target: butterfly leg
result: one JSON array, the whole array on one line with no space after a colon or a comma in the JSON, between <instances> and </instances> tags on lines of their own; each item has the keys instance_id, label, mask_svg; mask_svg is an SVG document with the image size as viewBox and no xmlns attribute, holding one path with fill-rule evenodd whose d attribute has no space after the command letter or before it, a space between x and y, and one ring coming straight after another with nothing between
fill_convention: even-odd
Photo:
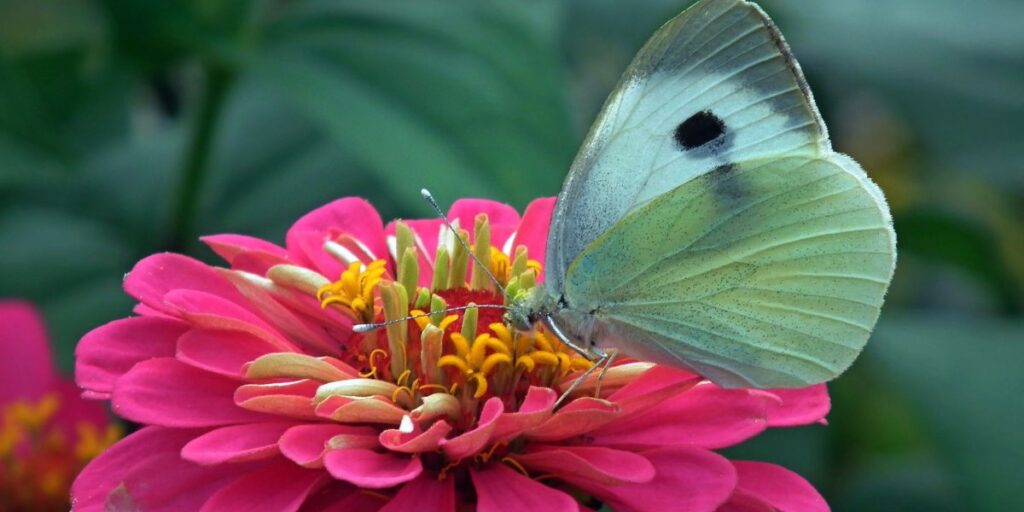
<instances>
[{"instance_id":1,"label":"butterfly leg","mask_svg":"<svg viewBox=\"0 0 1024 512\"><path fill-rule=\"evenodd\" d=\"M600 360L604 361L600 372L597 377L594 396L598 399L600 396L601 384L605 374L612 364L618 354L618 350L612 349L606 353L602 351L601 354L603 354ZM594 349L600 351L595 346Z\"/></svg>"},{"instance_id":2,"label":"butterfly leg","mask_svg":"<svg viewBox=\"0 0 1024 512\"><path fill-rule=\"evenodd\" d=\"M592 366L586 370L578 377L572 383L562 394L555 403L554 406L556 408L571 394L578 388L580 384L598 369L605 366L605 362L610 359L609 355L599 349L594 349L600 353L594 354L582 354L595 362ZM590 358L594 357L598 357L596 361ZM601 376L604 375L602 370Z\"/></svg>"},{"instance_id":3,"label":"butterfly leg","mask_svg":"<svg viewBox=\"0 0 1024 512\"><path fill-rule=\"evenodd\" d=\"M545 319L545 323L552 332L567 346L593 363L591 367L584 371L562 394L555 403L553 407L558 407L568 396L576 390L583 381L600 368L601 372L598 377L595 397L600 392L600 381L617 352L613 350L610 354L593 345L588 343L586 348L582 347L563 332L549 315Z\"/></svg>"}]
</instances>

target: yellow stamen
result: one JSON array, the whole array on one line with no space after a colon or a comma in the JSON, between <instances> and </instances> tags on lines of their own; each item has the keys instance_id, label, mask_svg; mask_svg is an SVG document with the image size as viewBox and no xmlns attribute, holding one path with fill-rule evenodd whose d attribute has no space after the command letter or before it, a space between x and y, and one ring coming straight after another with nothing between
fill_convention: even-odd
<instances>
[{"instance_id":1,"label":"yellow stamen","mask_svg":"<svg viewBox=\"0 0 1024 512\"><path fill-rule=\"evenodd\" d=\"M488 264L489 269L494 276L504 284L508 281L511 265L510 258L500 250L492 246L490 252L490 260Z\"/></svg>"},{"instance_id":2,"label":"yellow stamen","mask_svg":"<svg viewBox=\"0 0 1024 512\"><path fill-rule=\"evenodd\" d=\"M438 327L442 330L445 330L451 325L458 320L459 316L454 314L445 317L440 323Z\"/></svg>"},{"instance_id":3,"label":"yellow stamen","mask_svg":"<svg viewBox=\"0 0 1024 512\"><path fill-rule=\"evenodd\" d=\"M373 349L367 359L370 366L370 370L366 372L360 372L359 376L365 378L376 378L379 376L375 358L379 354L383 358L387 358L387 352L382 349Z\"/></svg>"},{"instance_id":4,"label":"yellow stamen","mask_svg":"<svg viewBox=\"0 0 1024 512\"><path fill-rule=\"evenodd\" d=\"M409 316L412 316L417 325L421 330L425 329L430 322L429 316L426 316L426 312L422 310L417 309L413 309L409 311Z\"/></svg>"},{"instance_id":5,"label":"yellow stamen","mask_svg":"<svg viewBox=\"0 0 1024 512\"><path fill-rule=\"evenodd\" d=\"M413 392L409 387L404 386L400 386L393 391L391 396L391 400L394 404L399 402L398 397L401 392L405 392L410 399L416 398Z\"/></svg>"},{"instance_id":6,"label":"yellow stamen","mask_svg":"<svg viewBox=\"0 0 1024 512\"><path fill-rule=\"evenodd\" d=\"M503 363L511 364L512 361L510 356L502 353L495 353L486 358L480 368L480 373L486 375L490 374L491 370L497 365Z\"/></svg>"},{"instance_id":7,"label":"yellow stamen","mask_svg":"<svg viewBox=\"0 0 1024 512\"><path fill-rule=\"evenodd\" d=\"M533 372L536 366L536 363L531 356L527 355L519 356L516 362L516 367L523 367L527 373Z\"/></svg>"},{"instance_id":8,"label":"yellow stamen","mask_svg":"<svg viewBox=\"0 0 1024 512\"><path fill-rule=\"evenodd\" d=\"M492 323L487 326L494 334L496 338L506 345L508 347L512 347L513 341L513 336L511 331L508 327L501 323Z\"/></svg>"},{"instance_id":9,"label":"yellow stamen","mask_svg":"<svg viewBox=\"0 0 1024 512\"><path fill-rule=\"evenodd\" d=\"M487 451L482 453L477 456L481 462L486 463L492 458L496 450L500 448L508 445L508 443L503 441L499 441L501 442L494 443Z\"/></svg>"},{"instance_id":10,"label":"yellow stamen","mask_svg":"<svg viewBox=\"0 0 1024 512\"><path fill-rule=\"evenodd\" d=\"M535 361L533 362L547 366L557 366L559 363L559 359L553 352L539 350L531 353L528 355Z\"/></svg>"},{"instance_id":11,"label":"yellow stamen","mask_svg":"<svg viewBox=\"0 0 1024 512\"><path fill-rule=\"evenodd\" d=\"M360 493L373 497L378 498L386 502L391 500L392 497L379 492L364 489L360 489Z\"/></svg>"},{"instance_id":12,"label":"yellow stamen","mask_svg":"<svg viewBox=\"0 0 1024 512\"><path fill-rule=\"evenodd\" d=\"M534 337L535 342L538 347L538 349L546 352L553 353L554 351L552 344L545 333L537 332Z\"/></svg>"},{"instance_id":13,"label":"yellow stamen","mask_svg":"<svg viewBox=\"0 0 1024 512\"><path fill-rule=\"evenodd\" d=\"M468 377L477 383L477 388L473 395L474 398L479 399L483 397L486 393L488 389L488 383L486 377L481 373L474 373Z\"/></svg>"},{"instance_id":14,"label":"yellow stamen","mask_svg":"<svg viewBox=\"0 0 1024 512\"><path fill-rule=\"evenodd\" d=\"M472 371L468 365L465 359L462 358L455 355L445 355L440 358L437 363L439 367L454 366L464 373L468 373Z\"/></svg>"},{"instance_id":15,"label":"yellow stamen","mask_svg":"<svg viewBox=\"0 0 1024 512\"><path fill-rule=\"evenodd\" d=\"M402 372L396 381L396 385L400 386L404 386L407 380L412 374L411 370L407 369Z\"/></svg>"},{"instance_id":16,"label":"yellow stamen","mask_svg":"<svg viewBox=\"0 0 1024 512\"><path fill-rule=\"evenodd\" d=\"M470 350L469 344L465 338L461 333L452 333L450 336L450 340L451 340L456 350L456 355L463 359L467 358Z\"/></svg>"},{"instance_id":17,"label":"yellow stamen","mask_svg":"<svg viewBox=\"0 0 1024 512\"><path fill-rule=\"evenodd\" d=\"M334 303L348 308L359 318L369 321L373 319L374 290L381 281L387 270L385 260L376 260L365 266L360 262L354 262L345 270L337 281L320 287L317 292L317 297L323 308Z\"/></svg>"},{"instance_id":18,"label":"yellow stamen","mask_svg":"<svg viewBox=\"0 0 1024 512\"><path fill-rule=\"evenodd\" d=\"M527 263L527 267L535 272L535 275L539 275L542 269L542 265L536 260L529 259Z\"/></svg>"},{"instance_id":19,"label":"yellow stamen","mask_svg":"<svg viewBox=\"0 0 1024 512\"><path fill-rule=\"evenodd\" d=\"M461 458L460 460L452 462L446 465L439 471L438 476L438 481L444 481L447 477L447 472L456 467L461 463Z\"/></svg>"},{"instance_id":20,"label":"yellow stamen","mask_svg":"<svg viewBox=\"0 0 1024 512\"><path fill-rule=\"evenodd\" d=\"M559 372L563 375L568 372L571 367L571 362L569 356L563 352L558 352L557 356L559 360Z\"/></svg>"},{"instance_id":21,"label":"yellow stamen","mask_svg":"<svg viewBox=\"0 0 1024 512\"><path fill-rule=\"evenodd\" d=\"M503 457L501 461L517 470L526 477L530 477L529 472L517 461L511 457Z\"/></svg>"},{"instance_id":22,"label":"yellow stamen","mask_svg":"<svg viewBox=\"0 0 1024 512\"><path fill-rule=\"evenodd\" d=\"M425 390L429 391L431 390L448 393L450 389L442 385L436 384L422 384L416 389L421 392Z\"/></svg>"}]
</instances>

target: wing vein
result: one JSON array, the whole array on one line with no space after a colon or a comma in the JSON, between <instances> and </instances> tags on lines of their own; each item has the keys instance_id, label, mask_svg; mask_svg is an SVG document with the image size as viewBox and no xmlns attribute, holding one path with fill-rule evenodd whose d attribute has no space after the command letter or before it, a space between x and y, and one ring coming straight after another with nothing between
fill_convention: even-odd
<instances>
[{"instance_id":1,"label":"wing vein","mask_svg":"<svg viewBox=\"0 0 1024 512\"><path fill-rule=\"evenodd\" d=\"M634 313L628 316L615 316L617 320L622 321L642 330L650 331L649 328L639 325L639 323L629 321L629 317L642 318L674 324L701 332L712 337L718 337L758 350L769 352L794 359L803 361L819 367L832 374L836 370L822 361L812 357L794 353L783 349L759 346L747 341L725 334L712 332L708 328L695 324L677 319L668 319L656 316L640 313Z\"/></svg>"}]
</instances>

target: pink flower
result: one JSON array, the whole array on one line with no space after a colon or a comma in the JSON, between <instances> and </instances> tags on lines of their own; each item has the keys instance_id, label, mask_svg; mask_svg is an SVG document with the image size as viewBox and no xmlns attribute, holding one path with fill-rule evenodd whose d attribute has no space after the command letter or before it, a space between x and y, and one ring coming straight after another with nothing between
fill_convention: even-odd
<instances>
[{"instance_id":1,"label":"pink flower","mask_svg":"<svg viewBox=\"0 0 1024 512\"><path fill-rule=\"evenodd\" d=\"M501 304L503 300L436 218L384 224L369 203L347 197L303 216L288 232L285 247L240 235L217 235L203 239L230 267L216 268L177 254L158 254L140 261L125 279L125 290L138 301L136 316L112 322L85 335L78 348L77 379L88 397L111 400L116 414L144 426L89 464L72 487L75 510L130 508L168 510L588 510L606 503L616 510L827 510L827 506L806 480L770 463L732 462L712 450L738 444L768 428L821 422L830 405L824 386L782 391L723 390L693 374L623 359L606 373L598 396L593 377L556 409L556 398L590 364L545 332L513 333L497 309L472 309L461 315L434 315L358 335L351 325L469 304ZM532 202L521 219L511 207L488 201L463 199L452 206L450 217L466 230L474 249L512 294L526 293L539 279L553 198Z\"/></svg>"},{"instance_id":2,"label":"pink flower","mask_svg":"<svg viewBox=\"0 0 1024 512\"><path fill-rule=\"evenodd\" d=\"M10 511L25 510L67 510L69 488L73 478L87 462L119 437L118 429L109 425L105 410L98 404L82 400L75 385L57 374L53 366L48 340L39 314L30 303L18 301L0 301L0 510Z\"/></svg>"}]
</instances>

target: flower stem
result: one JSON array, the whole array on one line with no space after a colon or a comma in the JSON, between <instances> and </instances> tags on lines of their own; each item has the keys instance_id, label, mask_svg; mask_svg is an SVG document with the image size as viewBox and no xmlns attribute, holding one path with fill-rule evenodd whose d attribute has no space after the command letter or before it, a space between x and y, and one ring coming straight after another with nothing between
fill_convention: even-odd
<instances>
[{"instance_id":1,"label":"flower stem","mask_svg":"<svg viewBox=\"0 0 1024 512\"><path fill-rule=\"evenodd\" d=\"M185 249L196 236L197 204L203 180L209 164L214 133L221 114L223 104L233 81L233 73L224 67L216 64L209 64L204 67L205 80L199 101L198 110L182 167L179 182L175 193L172 214L172 225L170 249L180 251Z\"/></svg>"}]
</instances>

